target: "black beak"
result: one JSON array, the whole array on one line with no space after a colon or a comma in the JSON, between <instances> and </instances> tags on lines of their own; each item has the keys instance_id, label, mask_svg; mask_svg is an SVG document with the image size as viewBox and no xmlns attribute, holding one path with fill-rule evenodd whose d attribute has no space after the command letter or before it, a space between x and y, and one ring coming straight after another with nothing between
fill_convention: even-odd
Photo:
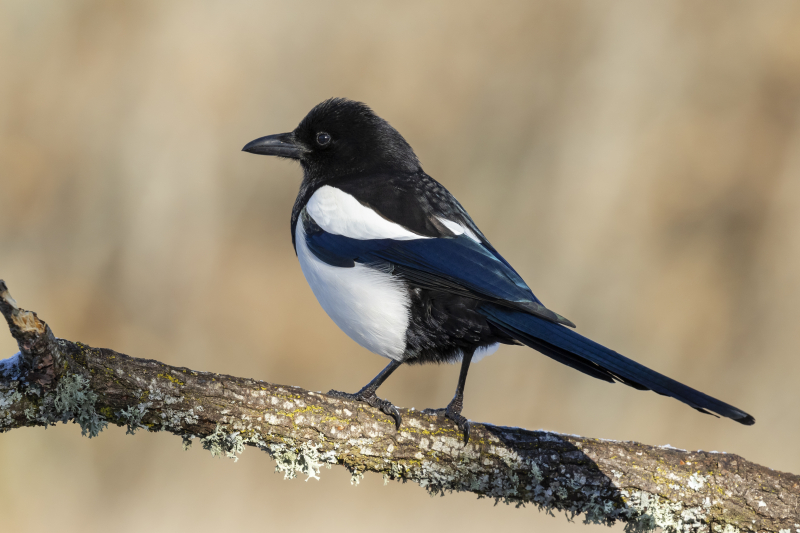
<instances>
[{"instance_id":1,"label":"black beak","mask_svg":"<svg viewBox=\"0 0 800 533\"><path fill-rule=\"evenodd\" d=\"M269 155L292 159L299 159L302 151L294 141L293 133L283 133L281 134L271 135L259 138L250 142L243 147L243 151L255 154Z\"/></svg>"}]
</instances>

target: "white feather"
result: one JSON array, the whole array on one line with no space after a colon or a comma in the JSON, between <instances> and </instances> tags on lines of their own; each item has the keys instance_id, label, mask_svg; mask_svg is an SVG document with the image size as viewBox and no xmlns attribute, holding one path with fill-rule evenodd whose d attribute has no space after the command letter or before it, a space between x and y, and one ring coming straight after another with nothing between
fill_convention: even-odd
<instances>
[{"instance_id":1,"label":"white feather","mask_svg":"<svg viewBox=\"0 0 800 533\"><path fill-rule=\"evenodd\" d=\"M488 356L491 355L497 351L500 345L499 343L495 343L475 350L471 363L476 363ZM461 362L463 358L463 352L459 352L458 357L452 361L455 363Z\"/></svg>"},{"instance_id":2,"label":"white feather","mask_svg":"<svg viewBox=\"0 0 800 533\"><path fill-rule=\"evenodd\" d=\"M452 232L456 235L466 234L470 238L477 243L481 244L480 240L474 232L470 229L462 224L442 218L441 216L436 218L443 224Z\"/></svg>"},{"instance_id":3,"label":"white feather","mask_svg":"<svg viewBox=\"0 0 800 533\"><path fill-rule=\"evenodd\" d=\"M307 212L323 230L329 233L360 240L379 239L387 239L408 240L429 238L412 232L403 227L384 218L373 210L363 205L351 195L337 188L325 185L319 188L310 198L305 208Z\"/></svg>"},{"instance_id":4,"label":"white feather","mask_svg":"<svg viewBox=\"0 0 800 533\"><path fill-rule=\"evenodd\" d=\"M334 322L352 339L365 348L381 356L401 361L406 345L406 333L409 321L410 298L402 281L388 273L356 263L355 267L347 268L335 267L321 261L308 249L302 223L296 225L296 251L304 275L321 306ZM330 231L312 214L317 224L325 230Z\"/></svg>"},{"instance_id":5,"label":"white feather","mask_svg":"<svg viewBox=\"0 0 800 533\"><path fill-rule=\"evenodd\" d=\"M500 345L499 343L495 343L485 347L480 348L475 351L471 362L475 363L478 362L485 357L491 355L497 351Z\"/></svg>"}]
</instances>

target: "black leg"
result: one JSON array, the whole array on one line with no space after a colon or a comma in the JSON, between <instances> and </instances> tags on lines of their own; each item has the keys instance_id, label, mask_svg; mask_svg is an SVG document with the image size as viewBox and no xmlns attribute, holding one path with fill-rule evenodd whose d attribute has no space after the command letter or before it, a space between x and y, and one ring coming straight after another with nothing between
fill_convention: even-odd
<instances>
[{"instance_id":1,"label":"black leg","mask_svg":"<svg viewBox=\"0 0 800 533\"><path fill-rule=\"evenodd\" d=\"M377 397L376 392L380 386L402 363L393 360L379 374L357 393L352 394L334 390L329 391L328 395L333 397L364 402L371 406L379 409L394 418L397 430L399 430L401 422L401 417L397 408L388 401Z\"/></svg>"},{"instance_id":2,"label":"black leg","mask_svg":"<svg viewBox=\"0 0 800 533\"><path fill-rule=\"evenodd\" d=\"M464 390L467 376L471 360L474 354L474 350L463 356L461 368L456 392L454 397L446 408L442 409L424 409L423 413L430 414L434 414L439 416L443 415L455 422L458 427L463 431L465 444L469 443L470 431L470 424L468 420L462 416Z\"/></svg>"}]
</instances>

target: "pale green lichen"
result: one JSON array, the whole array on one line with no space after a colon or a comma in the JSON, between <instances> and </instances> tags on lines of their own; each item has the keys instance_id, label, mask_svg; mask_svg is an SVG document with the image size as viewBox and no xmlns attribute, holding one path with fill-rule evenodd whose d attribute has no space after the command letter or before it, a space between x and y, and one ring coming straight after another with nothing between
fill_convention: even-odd
<instances>
[{"instance_id":1,"label":"pale green lichen","mask_svg":"<svg viewBox=\"0 0 800 533\"><path fill-rule=\"evenodd\" d=\"M29 422L39 422L46 427L60 421L65 423L72 420L80 425L84 436L95 437L107 426L107 422L103 416L98 413L95 407L98 396L89 386L89 379L81 375L68 374L61 378L56 387L55 391L48 392L34 405L29 405L24 409L23 414ZM0 392L0 426L9 425L14 421L10 418L11 413L8 409L13 403L23 399L23 395L17 390ZM41 393L37 387L28 387L25 393L30 397L40 397Z\"/></svg>"},{"instance_id":2,"label":"pale green lichen","mask_svg":"<svg viewBox=\"0 0 800 533\"><path fill-rule=\"evenodd\" d=\"M352 469L351 472L350 484L354 486L358 486L364 477L364 471L357 469Z\"/></svg>"},{"instance_id":3,"label":"pale green lichen","mask_svg":"<svg viewBox=\"0 0 800 533\"><path fill-rule=\"evenodd\" d=\"M53 400L53 404L57 417L64 422L73 420L80 425L83 435L91 438L97 436L108 424L104 417L98 414L95 407L98 396L89 386L89 380L81 375L71 374L63 377L58 383Z\"/></svg>"},{"instance_id":4,"label":"pale green lichen","mask_svg":"<svg viewBox=\"0 0 800 533\"><path fill-rule=\"evenodd\" d=\"M703 476L696 472L691 475L687 483L689 487L695 491L699 491L703 486L708 479L704 476Z\"/></svg>"},{"instance_id":5,"label":"pale green lichen","mask_svg":"<svg viewBox=\"0 0 800 533\"><path fill-rule=\"evenodd\" d=\"M314 444L310 442L304 442L298 447L292 439L286 439L281 443L266 444L255 431L248 435L240 431L228 432L219 423L212 434L199 440L204 449L208 450L213 457L226 457L238 462L238 457L244 450L246 445L251 444L269 453L276 461L276 472L282 472L285 479L293 479L300 473L307 475L306 480L313 478L318 480L321 467L337 463L335 451L322 452L321 448L323 443ZM191 444L191 440L184 437L184 450Z\"/></svg>"},{"instance_id":6,"label":"pale green lichen","mask_svg":"<svg viewBox=\"0 0 800 533\"><path fill-rule=\"evenodd\" d=\"M610 516L613 516L614 512L617 510L613 501L609 500L604 500L597 501L600 493L590 495L589 499L584 508L584 514L583 524L606 524Z\"/></svg>"},{"instance_id":7,"label":"pale green lichen","mask_svg":"<svg viewBox=\"0 0 800 533\"><path fill-rule=\"evenodd\" d=\"M134 406L130 406L123 410L117 411L116 415L126 421L127 428L126 430L126 434L135 434L136 430L145 427L141 424L143 417L147 414L148 408L152 406L152 402L144 402Z\"/></svg>"},{"instance_id":8,"label":"pale green lichen","mask_svg":"<svg viewBox=\"0 0 800 533\"><path fill-rule=\"evenodd\" d=\"M241 432L237 431L228 434L221 425L217 424L214 433L206 437L201 439L202 448L210 451L212 457L226 457L238 462L238 457L244 450L246 444L255 444L262 448L265 444L258 435L247 436L243 436Z\"/></svg>"},{"instance_id":9,"label":"pale green lichen","mask_svg":"<svg viewBox=\"0 0 800 533\"><path fill-rule=\"evenodd\" d=\"M628 507L632 512L628 523L625 528L626 533L640 533L653 531L656 527L661 528L664 533L691 533L708 531L707 516L707 510L702 507L689 507L685 508L683 502L673 502L648 493L643 491L637 491L629 494L626 490L621 493L627 497ZM738 533L738 529L727 524L723 530L718 524L713 530L724 533Z\"/></svg>"},{"instance_id":10,"label":"pale green lichen","mask_svg":"<svg viewBox=\"0 0 800 533\"><path fill-rule=\"evenodd\" d=\"M174 429L179 429L183 422L190 425L194 425L198 423L199 419L199 415L197 414L203 410L202 406L197 406L188 410L181 410L169 408L164 408L160 415L162 419L161 424L163 429L167 427Z\"/></svg>"},{"instance_id":11,"label":"pale green lichen","mask_svg":"<svg viewBox=\"0 0 800 533\"><path fill-rule=\"evenodd\" d=\"M554 497L566 497L566 491L556 484L546 489L540 485L544 477L535 459L523 456L514 451L503 448L493 448L492 452L500 458L502 465L489 470L481 463L479 455L475 452L467 453L459 460L454 463L444 463L436 461L422 461L419 466L405 469L398 476L393 469L387 476L392 479L402 478L415 481L432 495L442 495L448 492L457 491L477 492L485 497L495 498L499 502L521 505L526 496L533 496L533 503L544 506Z\"/></svg>"},{"instance_id":12,"label":"pale green lichen","mask_svg":"<svg viewBox=\"0 0 800 533\"><path fill-rule=\"evenodd\" d=\"M12 425L14 421L12 415L14 414L11 409L14 404L23 398L22 394L15 389L9 390L0 390L0 428Z\"/></svg>"},{"instance_id":13,"label":"pale green lichen","mask_svg":"<svg viewBox=\"0 0 800 533\"><path fill-rule=\"evenodd\" d=\"M307 475L306 481L313 478L318 480L320 471L323 466L330 468L331 464L338 463L334 449L326 452L321 451L322 443L314 444L310 442L303 442L299 447L294 445L293 441L287 439L284 443L272 444L266 447L270 454L276 461L276 472L283 472L285 480L297 477L298 472Z\"/></svg>"},{"instance_id":14,"label":"pale green lichen","mask_svg":"<svg viewBox=\"0 0 800 533\"><path fill-rule=\"evenodd\" d=\"M161 419L154 424L148 424L147 427L152 431L166 430L177 431L183 429L183 424L194 425L199 422L199 413L203 410L202 406L198 405L187 410L174 408L173 406L184 401L185 397L172 394L173 383L182 384L182 382L173 379L165 386L153 378L145 391L141 389L137 391L139 398L148 401L143 401L136 406L132 406L116 413L120 417L124 419L128 426L128 433L134 433L136 429L144 427L142 420L155 405L161 403L157 416Z\"/></svg>"}]
</instances>

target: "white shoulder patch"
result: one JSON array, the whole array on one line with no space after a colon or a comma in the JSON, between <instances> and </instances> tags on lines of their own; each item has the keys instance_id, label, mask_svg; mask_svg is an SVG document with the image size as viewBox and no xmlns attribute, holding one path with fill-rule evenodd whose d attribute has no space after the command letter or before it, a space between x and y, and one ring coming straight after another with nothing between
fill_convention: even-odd
<instances>
[{"instance_id":1,"label":"white shoulder patch","mask_svg":"<svg viewBox=\"0 0 800 533\"><path fill-rule=\"evenodd\" d=\"M459 223L445 219L441 217L436 218L451 231L456 235L466 234L470 238L474 241L480 244L481 242L479 238L467 227Z\"/></svg>"},{"instance_id":2,"label":"white shoulder patch","mask_svg":"<svg viewBox=\"0 0 800 533\"><path fill-rule=\"evenodd\" d=\"M406 345L406 334L410 318L410 300L407 288L399 278L387 273L358 263L349 268L336 267L320 261L308 248L302 222L298 223L295 231L297 255L304 275L321 306L334 322L353 340L370 351L391 359L402 361Z\"/></svg>"},{"instance_id":3,"label":"white shoulder patch","mask_svg":"<svg viewBox=\"0 0 800 533\"><path fill-rule=\"evenodd\" d=\"M305 208L307 212L324 231L333 234L360 240L383 239L409 240L430 238L412 232L403 227L384 218L376 212L360 203L351 195L337 188L325 185L319 188L310 198Z\"/></svg>"}]
</instances>

